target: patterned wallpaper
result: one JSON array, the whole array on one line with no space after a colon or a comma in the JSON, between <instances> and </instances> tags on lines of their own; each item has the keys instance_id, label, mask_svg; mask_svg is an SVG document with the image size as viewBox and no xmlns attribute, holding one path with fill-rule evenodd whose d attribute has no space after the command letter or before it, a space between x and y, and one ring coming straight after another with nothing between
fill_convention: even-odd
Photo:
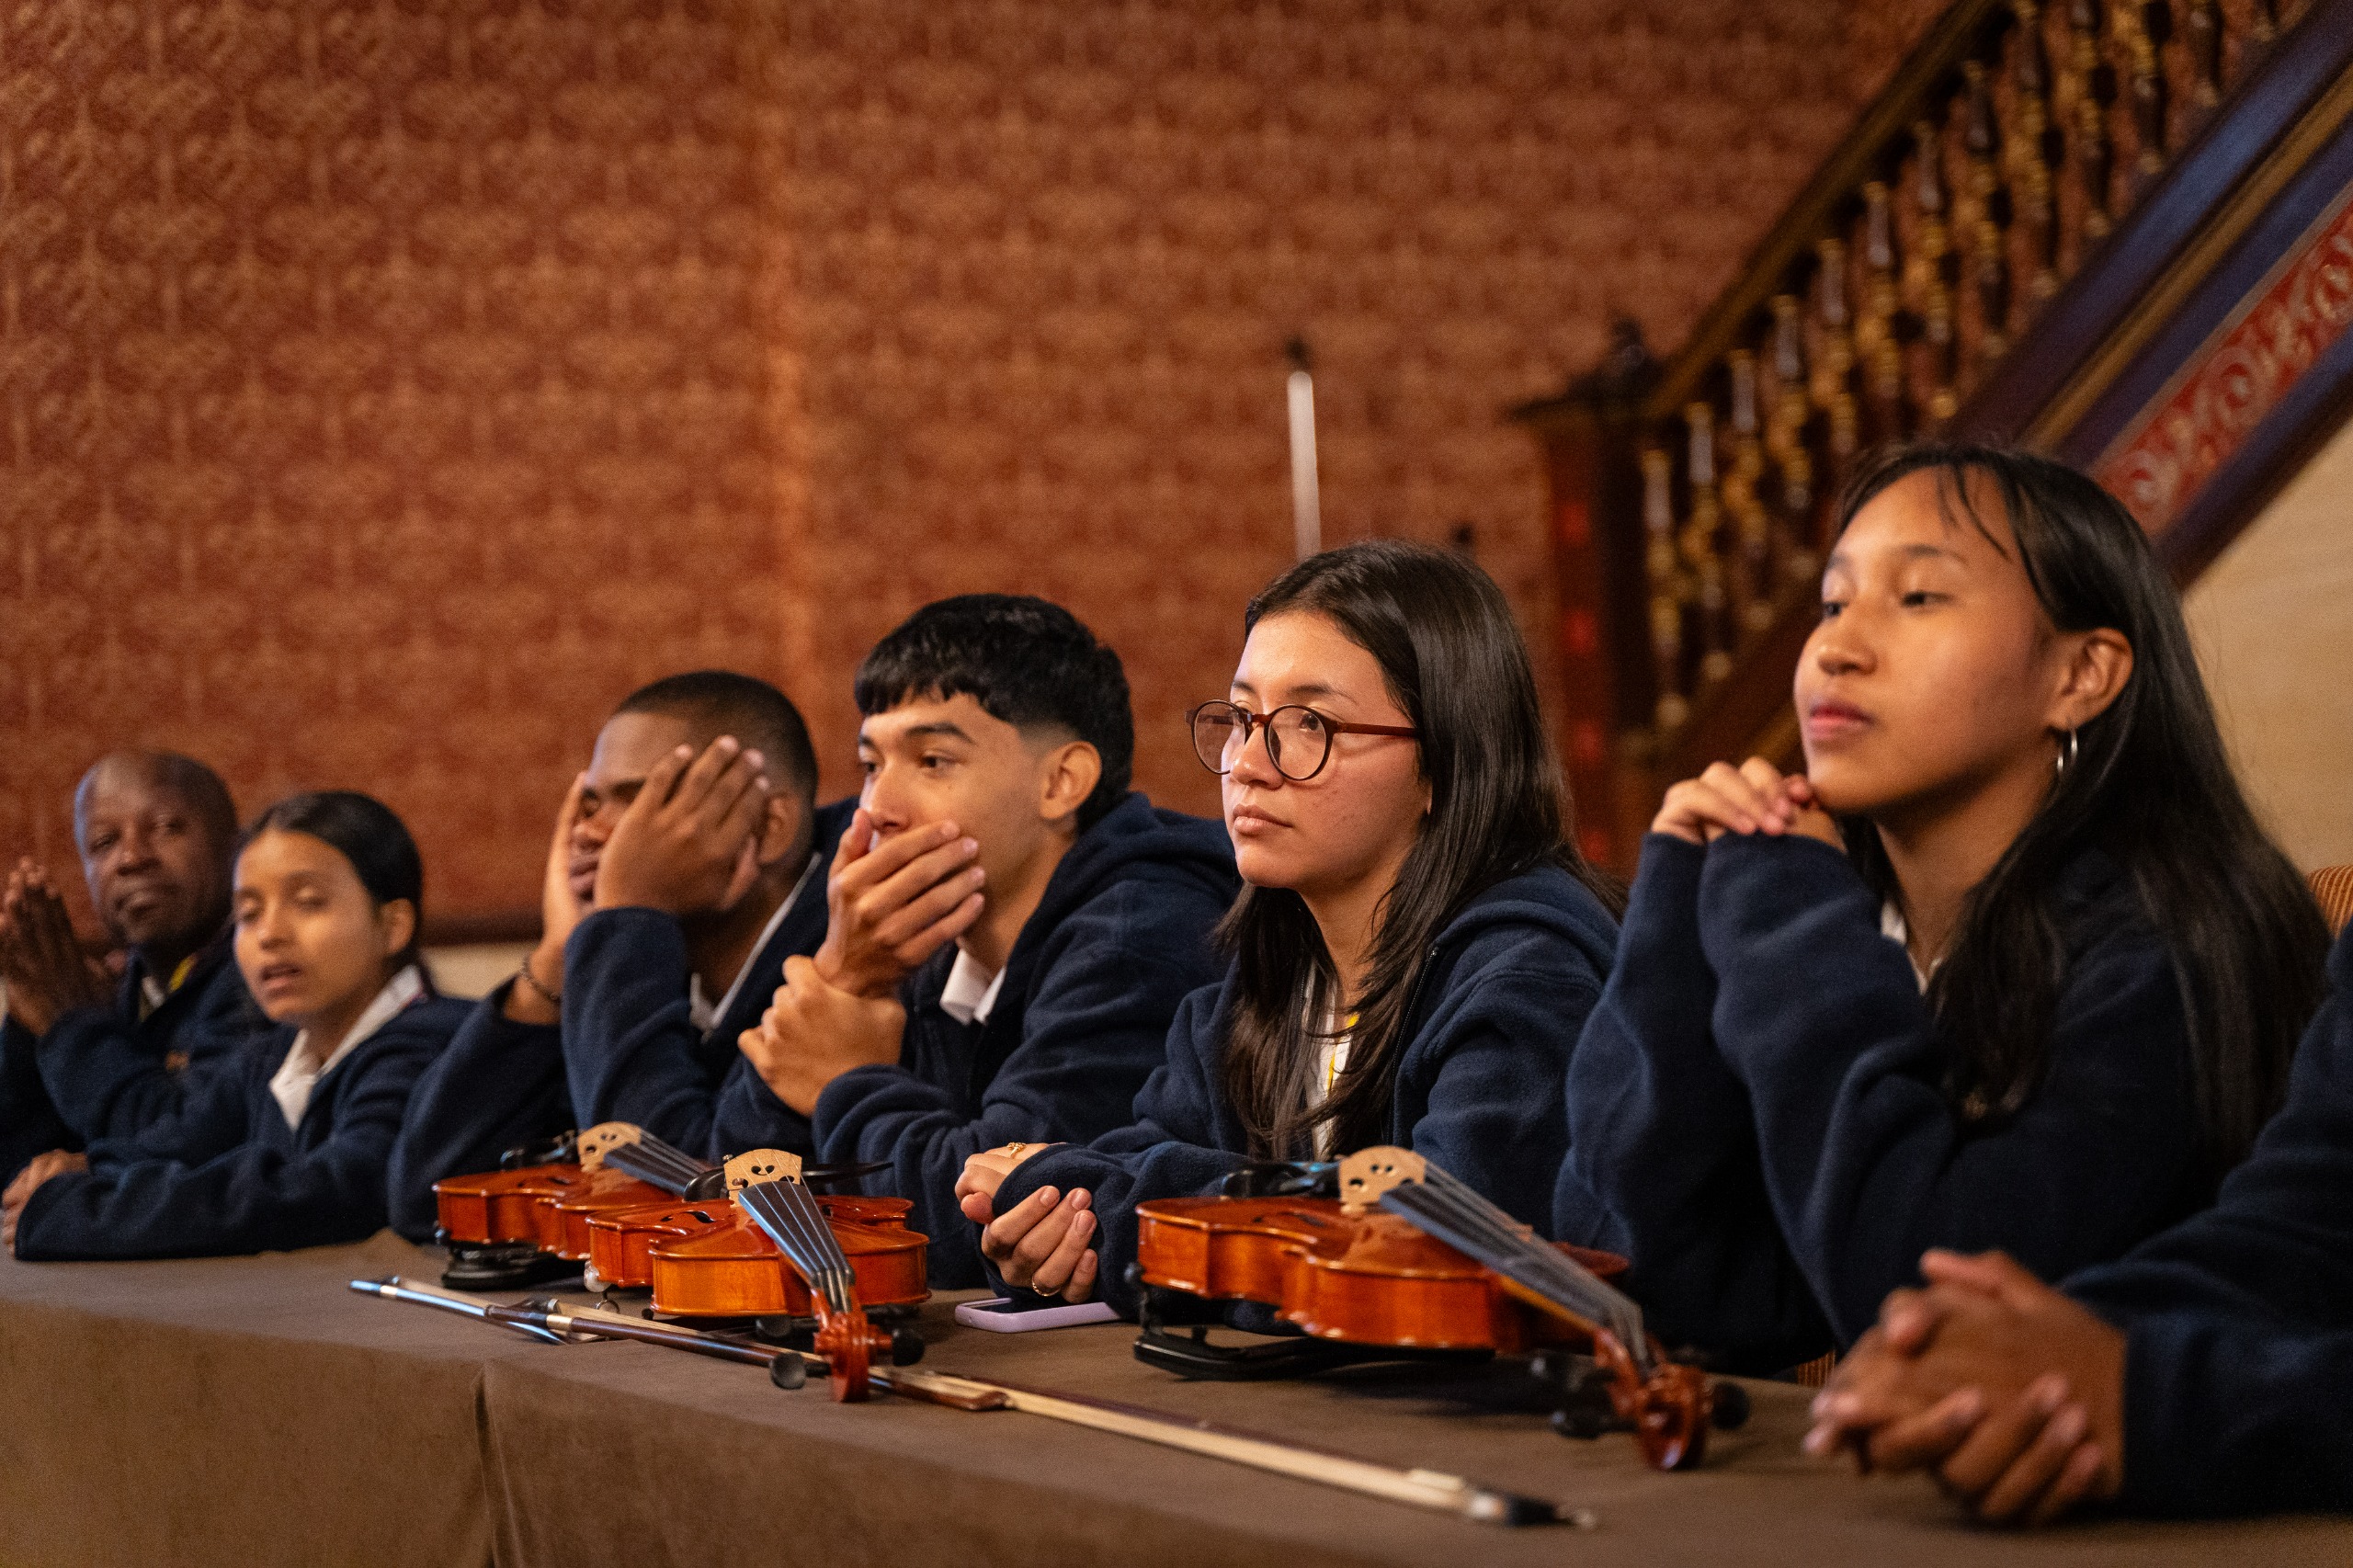
<instances>
[{"instance_id":1,"label":"patterned wallpaper","mask_svg":"<svg viewBox=\"0 0 2353 1568\"><path fill-rule=\"evenodd\" d=\"M1194 5L1081 0L43 0L0 8L0 849L69 859L65 793L92 756L123 741L175 745L219 765L249 810L290 788L344 784L381 793L419 834L440 915L529 910L551 806L609 703L639 680L689 665L725 664L777 677L809 710L833 788L850 781L848 673L871 638L926 598L985 586L1039 591L1066 601L1122 651L1137 692L1140 782L1166 802L1205 809L1214 797L1174 735L1174 714L1226 678L1244 599L1289 553L1282 345L1302 334L1317 359L1325 538L1468 536L1549 651L1549 553L1532 447L1496 415L1589 362L1615 309L1671 347L1909 39L1856 0L1573 0Z\"/></svg>"}]
</instances>

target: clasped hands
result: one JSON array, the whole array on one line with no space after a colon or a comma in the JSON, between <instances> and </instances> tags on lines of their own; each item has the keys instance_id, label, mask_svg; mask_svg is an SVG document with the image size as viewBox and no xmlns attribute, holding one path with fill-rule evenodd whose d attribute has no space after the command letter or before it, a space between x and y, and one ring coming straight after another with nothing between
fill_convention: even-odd
<instances>
[{"instance_id":1,"label":"clasped hands","mask_svg":"<svg viewBox=\"0 0 2353 1568\"><path fill-rule=\"evenodd\" d=\"M36 1036L46 1034L62 1015L77 1007L106 1005L114 981L106 966L85 951L74 932L67 907L40 866L24 858L9 876L5 892L0 892L0 980L6 983L7 1014Z\"/></svg>"},{"instance_id":2,"label":"clasped hands","mask_svg":"<svg viewBox=\"0 0 2353 1568\"><path fill-rule=\"evenodd\" d=\"M2114 1497L2122 1482L2125 1335L1999 1252L1972 1257L1936 1250L1921 1260L1927 1288L1894 1291L1882 1306L1880 1324L1857 1343L1816 1400L1805 1448L1816 1456L1848 1449L1861 1471L1927 1470L1949 1496L1989 1523L2046 1523L2083 1502Z\"/></svg>"},{"instance_id":3,"label":"clasped hands","mask_svg":"<svg viewBox=\"0 0 2353 1568\"><path fill-rule=\"evenodd\" d=\"M1699 777L1671 786L1652 825L1652 832L1671 835L1696 844L1709 844L1726 833L1774 835L1795 833L1843 849L1844 843L1834 819L1822 808L1810 780L1802 775L1785 775L1765 760L1754 757L1737 767L1721 762L1711 765Z\"/></svg>"},{"instance_id":4,"label":"clasped hands","mask_svg":"<svg viewBox=\"0 0 2353 1568\"><path fill-rule=\"evenodd\" d=\"M1055 1144L1017 1142L971 1155L954 1188L964 1216L982 1226L982 1253L1008 1284L1062 1297L1074 1304L1089 1298L1100 1266L1097 1252L1088 1244L1095 1238L1097 1222L1088 1190L1075 1187L1065 1195L1050 1186L1041 1187L1001 1216L995 1212L995 1199L1006 1176L1028 1160Z\"/></svg>"},{"instance_id":5,"label":"clasped hands","mask_svg":"<svg viewBox=\"0 0 2353 1568\"><path fill-rule=\"evenodd\" d=\"M740 1036L737 1045L778 1099L803 1115L813 1114L818 1097L835 1078L858 1066L897 1062L906 1016L893 991L905 976L970 928L985 906L977 843L947 821L882 835L862 808L845 832L827 880L828 934L816 957L787 959L780 985L758 1024Z\"/></svg>"}]
</instances>

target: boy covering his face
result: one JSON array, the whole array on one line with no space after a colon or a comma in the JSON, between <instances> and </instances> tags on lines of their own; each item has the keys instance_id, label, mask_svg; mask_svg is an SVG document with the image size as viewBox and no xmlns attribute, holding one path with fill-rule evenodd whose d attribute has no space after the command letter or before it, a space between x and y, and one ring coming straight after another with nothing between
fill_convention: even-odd
<instances>
[{"instance_id":1,"label":"boy covering his face","mask_svg":"<svg viewBox=\"0 0 2353 1568\"><path fill-rule=\"evenodd\" d=\"M1134 733L1120 662L1064 609L1033 597L975 594L922 608L868 654L857 679L864 791L829 878L829 936L813 958L789 960L772 1006L739 1043L756 1074L731 1079L720 1104L718 1142L740 1148L809 1141L823 1162L888 1161L868 1187L911 1199L910 1225L931 1237L932 1283L945 1289L982 1283L980 1255L952 1192L966 1156L1010 1142L1084 1141L1128 1119L1134 1094L1164 1059L1165 1034L1182 996L1217 978L1210 934L1239 887L1221 824L1156 809L1128 785Z\"/></svg>"},{"instance_id":2,"label":"boy covering his face","mask_svg":"<svg viewBox=\"0 0 2353 1568\"><path fill-rule=\"evenodd\" d=\"M814 807L815 756L798 710L777 687L741 674L708 671L666 677L628 697L600 731L588 768L576 778L560 812L543 877L541 939L516 976L486 997L418 1088L390 1168L393 1224L408 1235L430 1235L435 1221L433 1181L494 1168L506 1149L603 1120L629 1120L698 1157L724 1158L711 1139L715 1098L729 1075L750 1074L733 1041L758 1016L788 955L813 952L825 933L824 870L850 806Z\"/></svg>"}]
</instances>

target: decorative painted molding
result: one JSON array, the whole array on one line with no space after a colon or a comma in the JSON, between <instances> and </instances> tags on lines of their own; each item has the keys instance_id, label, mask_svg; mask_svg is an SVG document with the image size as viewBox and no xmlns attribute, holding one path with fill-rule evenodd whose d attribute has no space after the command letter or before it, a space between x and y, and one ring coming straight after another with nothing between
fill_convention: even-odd
<instances>
[{"instance_id":1,"label":"decorative painted molding","mask_svg":"<svg viewBox=\"0 0 2353 1568\"><path fill-rule=\"evenodd\" d=\"M2152 535L2162 535L2311 368L2353 324L2353 188L2347 189L2188 362L2168 386L2095 464L2095 476L2127 506Z\"/></svg>"}]
</instances>

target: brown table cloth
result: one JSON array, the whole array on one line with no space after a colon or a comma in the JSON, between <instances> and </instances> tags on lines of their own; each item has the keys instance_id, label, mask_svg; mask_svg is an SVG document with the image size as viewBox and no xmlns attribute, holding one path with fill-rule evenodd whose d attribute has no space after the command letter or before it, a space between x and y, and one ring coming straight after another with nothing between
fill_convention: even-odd
<instances>
[{"instance_id":1,"label":"brown table cloth","mask_svg":"<svg viewBox=\"0 0 2353 1568\"><path fill-rule=\"evenodd\" d=\"M350 1294L347 1279L396 1272L434 1278L438 1259L386 1235L359 1246L247 1259L128 1265L0 1265L0 1386L8 1434L0 1469L0 1565L405 1562L558 1568L785 1564L1262 1564L1847 1562L1961 1563L2353 1562L2353 1521L2297 1518L2204 1525L2092 1524L2022 1538L1968 1528L1919 1480L1861 1482L1798 1454L1804 1392L1760 1383L1749 1428L1716 1437L1705 1472L1667 1477L1644 1469L1623 1436L1581 1444L1554 1436L1510 1369L1267 1385L1186 1384L1134 1361L1124 1324L1003 1336L957 1328L944 1301L926 1309L926 1365L1149 1404L1409 1465L1421 1464L1597 1512L1598 1528L1500 1530L1010 1412L968 1414L883 1398L861 1407L833 1404L819 1380L794 1394L773 1390L758 1370L630 1344L545 1346L446 1314Z\"/></svg>"}]
</instances>

